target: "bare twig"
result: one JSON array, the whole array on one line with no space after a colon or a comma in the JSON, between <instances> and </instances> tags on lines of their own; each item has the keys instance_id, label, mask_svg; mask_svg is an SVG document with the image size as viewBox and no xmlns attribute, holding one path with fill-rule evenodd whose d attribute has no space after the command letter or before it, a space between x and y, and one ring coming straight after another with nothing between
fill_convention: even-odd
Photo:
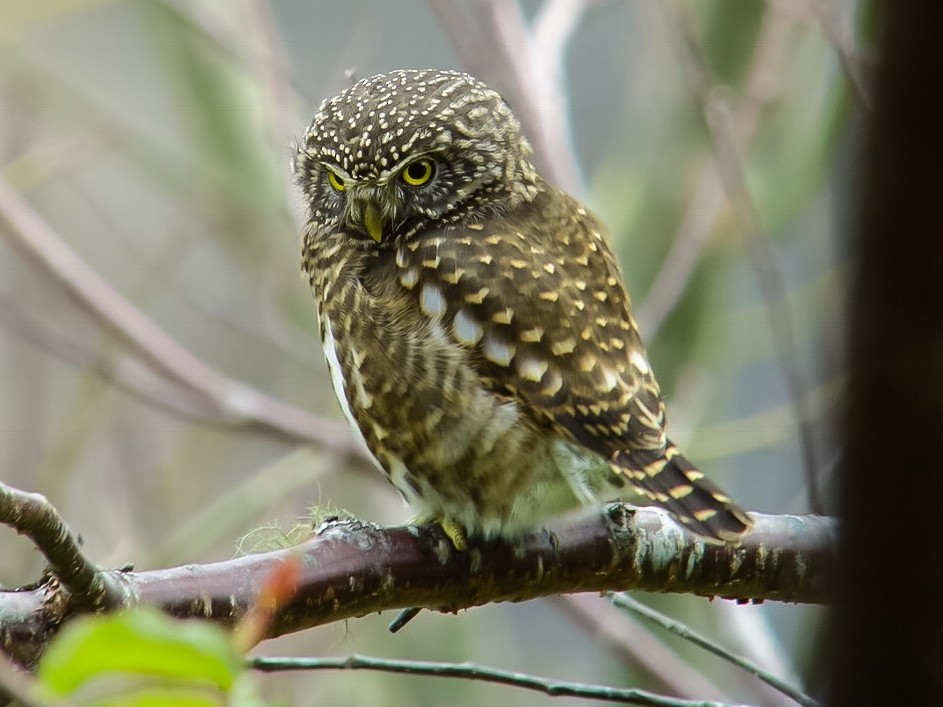
<instances>
[{"instance_id":1,"label":"bare twig","mask_svg":"<svg viewBox=\"0 0 943 707\"><path fill-rule=\"evenodd\" d=\"M835 48L838 53L842 65L860 107L865 111L870 111L872 103L869 89L866 83L862 63L849 32L841 24L831 8L822 0L809 0L812 11L817 18L825 35Z\"/></svg>"},{"instance_id":2,"label":"bare twig","mask_svg":"<svg viewBox=\"0 0 943 707\"><path fill-rule=\"evenodd\" d=\"M788 696L805 707L821 707L820 703L761 667L723 647L684 624L649 607L623 593L613 593L609 595L614 604L661 627L719 657L745 670L770 686Z\"/></svg>"},{"instance_id":3,"label":"bare twig","mask_svg":"<svg viewBox=\"0 0 943 707\"><path fill-rule=\"evenodd\" d=\"M796 669L791 656L787 654L777 637L766 607L762 604L753 604L743 605L730 602L722 602L716 605L715 624L721 628L725 636L729 636L737 651L746 658L762 666L769 672L790 684L801 685L803 681ZM793 703L792 699L771 687L764 684L755 686L768 707L791 707Z\"/></svg>"},{"instance_id":4,"label":"bare twig","mask_svg":"<svg viewBox=\"0 0 943 707\"><path fill-rule=\"evenodd\" d=\"M805 393L805 381L796 351L794 327L786 296L786 286L775 248L764 228L748 188L730 114L730 108L713 82L685 12L677 0L662 0L679 40L692 87L700 101L713 146L719 176L728 200L739 222L749 260L754 270L767 313L786 387L794 412L803 459L810 507L816 513L822 513L822 504L818 487L813 431Z\"/></svg>"},{"instance_id":5,"label":"bare twig","mask_svg":"<svg viewBox=\"0 0 943 707\"><path fill-rule=\"evenodd\" d=\"M671 648L639 621L600 597L588 594L572 594L550 598L551 602L571 618L595 640L603 639L626 665L643 668L672 692L682 697L712 697L716 699L729 699L721 688L714 683L703 673L695 669L687 663Z\"/></svg>"},{"instance_id":6,"label":"bare twig","mask_svg":"<svg viewBox=\"0 0 943 707\"><path fill-rule=\"evenodd\" d=\"M439 526L379 528L354 521L327 522L314 537L293 548L211 564L120 574L138 602L153 604L178 617L200 616L231 627L250 609L273 567L299 554L302 558L297 594L272 617L271 637L378 611L411 607L427 607L449 612L498 601L522 601L561 593L634 589L747 599L820 602L828 598L829 570L833 564L834 524L827 518L755 515L755 526L739 546L709 544L683 530L661 509L612 505L599 512L554 519L547 527L512 542L492 542L463 553L456 550ZM0 594L0 647L12 644L2 639L12 633L22 638L15 645L17 662L30 663L63 615L51 615L47 591L41 589ZM44 623L37 629L37 614Z\"/></svg>"},{"instance_id":7,"label":"bare twig","mask_svg":"<svg viewBox=\"0 0 943 707\"><path fill-rule=\"evenodd\" d=\"M72 533L54 508L43 495L20 491L0 482L0 522L29 537L48 561L51 573L68 595L68 601L75 610L96 610L120 606L127 599L127 591L116 575L99 569L82 551Z\"/></svg>"},{"instance_id":8,"label":"bare twig","mask_svg":"<svg viewBox=\"0 0 943 707\"><path fill-rule=\"evenodd\" d=\"M508 671L472 663L461 664L425 661L394 660L356 655L345 657L312 658L276 657L254 657L247 660L251 668L266 672L280 672L292 670L368 670L435 677L467 679L506 685L541 692L551 697L568 696L600 701L656 707L733 707L728 703L672 698L636 688L624 688L560 681L517 672Z\"/></svg>"},{"instance_id":9,"label":"bare twig","mask_svg":"<svg viewBox=\"0 0 943 707\"><path fill-rule=\"evenodd\" d=\"M528 24L516 0L487 0L481 3L463 5L447 0L429 0L430 7L451 40L465 68L501 88L512 105L535 149L535 158L552 182L573 193L580 193L582 189L579 164L572 148L564 77L566 49L573 32L593 0L551 0L544 5L532 24Z\"/></svg>"},{"instance_id":10,"label":"bare twig","mask_svg":"<svg viewBox=\"0 0 943 707\"><path fill-rule=\"evenodd\" d=\"M706 243L726 204L723 190L714 162L702 167L693 193L669 249L646 297L635 310L642 334L650 341L656 337L669 314L673 311L685 290ZM781 61L787 45L786 33L793 22L775 6L766 11L742 95L734 113L733 137L739 151L746 150L756 133L763 108L774 95L773 87L776 68Z\"/></svg>"},{"instance_id":11,"label":"bare twig","mask_svg":"<svg viewBox=\"0 0 943 707\"><path fill-rule=\"evenodd\" d=\"M287 79L288 71L288 62L283 41L279 33L269 0L248 0L246 7L249 13L249 21L245 23L245 29L251 41L251 48L256 62L254 68L258 77L258 83L264 89L270 115L269 122L272 126L276 140L281 144L287 144L293 136L297 134L297 127L288 125L284 120L289 116L288 107L298 105L298 98Z\"/></svg>"},{"instance_id":12,"label":"bare twig","mask_svg":"<svg viewBox=\"0 0 943 707\"><path fill-rule=\"evenodd\" d=\"M290 439L312 442L338 454L363 457L363 452L344 423L320 419L303 410L271 397L246 384L224 376L185 349L91 269L45 222L6 181L0 178L0 233L58 283L88 312L104 326L115 333L162 377L199 398L206 408L214 411L221 424L257 427Z\"/></svg>"},{"instance_id":13,"label":"bare twig","mask_svg":"<svg viewBox=\"0 0 943 707\"><path fill-rule=\"evenodd\" d=\"M104 380L145 401L171 413L206 423L215 422L217 417L212 409L208 409L203 398L193 395L190 391L154 374L153 370L133 357L123 357L113 361L102 356L83 343L67 338L31 316L15 300L0 293L0 325L30 344L63 362L90 371Z\"/></svg>"}]
</instances>

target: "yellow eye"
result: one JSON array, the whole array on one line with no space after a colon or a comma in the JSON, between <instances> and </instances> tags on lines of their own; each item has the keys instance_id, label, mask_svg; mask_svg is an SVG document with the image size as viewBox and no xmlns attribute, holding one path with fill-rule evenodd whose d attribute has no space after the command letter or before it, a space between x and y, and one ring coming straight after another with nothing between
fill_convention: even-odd
<instances>
[{"instance_id":1,"label":"yellow eye","mask_svg":"<svg viewBox=\"0 0 943 707\"><path fill-rule=\"evenodd\" d=\"M345 189L345 182L343 178L342 178L332 171L328 170L328 179L331 186L338 192L343 192Z\"/></svg>"},{"instance_id":2,"label":"yellow eye","mask_svg":"<svg viewBox=\"0 0 943 707\"><path fill-rule=\"evenodd\" d=\"M419 187L428 183L431 179L434 173L434 163L429 159L420 159L409 164L401 173L403 181L408 185L412 187Z\"/></svg>"}]
</instances>

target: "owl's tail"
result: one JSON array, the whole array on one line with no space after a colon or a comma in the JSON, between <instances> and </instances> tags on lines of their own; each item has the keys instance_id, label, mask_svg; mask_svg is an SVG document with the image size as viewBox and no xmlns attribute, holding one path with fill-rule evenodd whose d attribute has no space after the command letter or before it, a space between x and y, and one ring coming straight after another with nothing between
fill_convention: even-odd
<instances>
[{"instance_id":1,"label":"owl's tail","mask_svg":"<svg viewBox=\"0 0 943 707\"><path fill-rule=\"evenodd\" d=\"M622 473L636 489L655 503L667 509L684 525L692 531L706 538L728 543L735 542L751 528L753 520L724 493L710 481L670 442L663 453L641 450L619 453L611 461L617 471Z\"/></svg>"}]
</instances>

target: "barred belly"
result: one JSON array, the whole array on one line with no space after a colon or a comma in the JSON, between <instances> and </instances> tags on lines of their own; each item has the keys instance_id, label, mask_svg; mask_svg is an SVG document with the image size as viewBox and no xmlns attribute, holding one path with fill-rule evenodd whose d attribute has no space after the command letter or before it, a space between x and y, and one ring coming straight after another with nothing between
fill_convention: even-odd
<instances>
[{"instance_id":1,"label":"barred belly","mask_svg":"<svg viewBox=\"0 0 943 707\"><path fill-rule=\"evenodd\" d=\"M363 365L365 355L350 346L350 336L337 340L329 319L322 314L322 334L327 365L342 409L392 483L421 516L448 521L462 527L469 536L511 537L537 525L542 520L593 499L595 482L588 481L587 468L609 474L602 460L560 440L528 419L515 403L485 390L462 351L448 345L440 329L434 326L420 338L424 359L442 363L418 383L399 384L415 353L410 346L389 345L382 360L374 357L369 366Z\"/></svg>"}]
</instances>

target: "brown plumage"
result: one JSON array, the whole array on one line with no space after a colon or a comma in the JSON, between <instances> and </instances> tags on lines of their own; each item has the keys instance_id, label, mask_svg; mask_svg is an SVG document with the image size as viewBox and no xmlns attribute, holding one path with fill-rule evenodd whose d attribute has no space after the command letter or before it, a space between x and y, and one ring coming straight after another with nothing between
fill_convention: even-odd
<instances>
[{"instance_id":1,"label":"brown plumage","mask_svg":"<svg viewBox=\"0 0 943 707\"><path fill-rule=\"evenodd\" d=\"M393 483L424 514L475 535L512 535L578 504L614 498L625 484L663 506L694 531L712 539L734 540L749 528L751 519L703 476L666 437L664 404L633 318L622 276L602 224L572 197L544 182L529 161L530 149L513 114L498 94L464 73L430 70L393 72L366 79L322 104L298 149L294 168L310 212L303 243L303 266L317 300L325 351L340 403Z\"/></svg>"}]
</instances>

